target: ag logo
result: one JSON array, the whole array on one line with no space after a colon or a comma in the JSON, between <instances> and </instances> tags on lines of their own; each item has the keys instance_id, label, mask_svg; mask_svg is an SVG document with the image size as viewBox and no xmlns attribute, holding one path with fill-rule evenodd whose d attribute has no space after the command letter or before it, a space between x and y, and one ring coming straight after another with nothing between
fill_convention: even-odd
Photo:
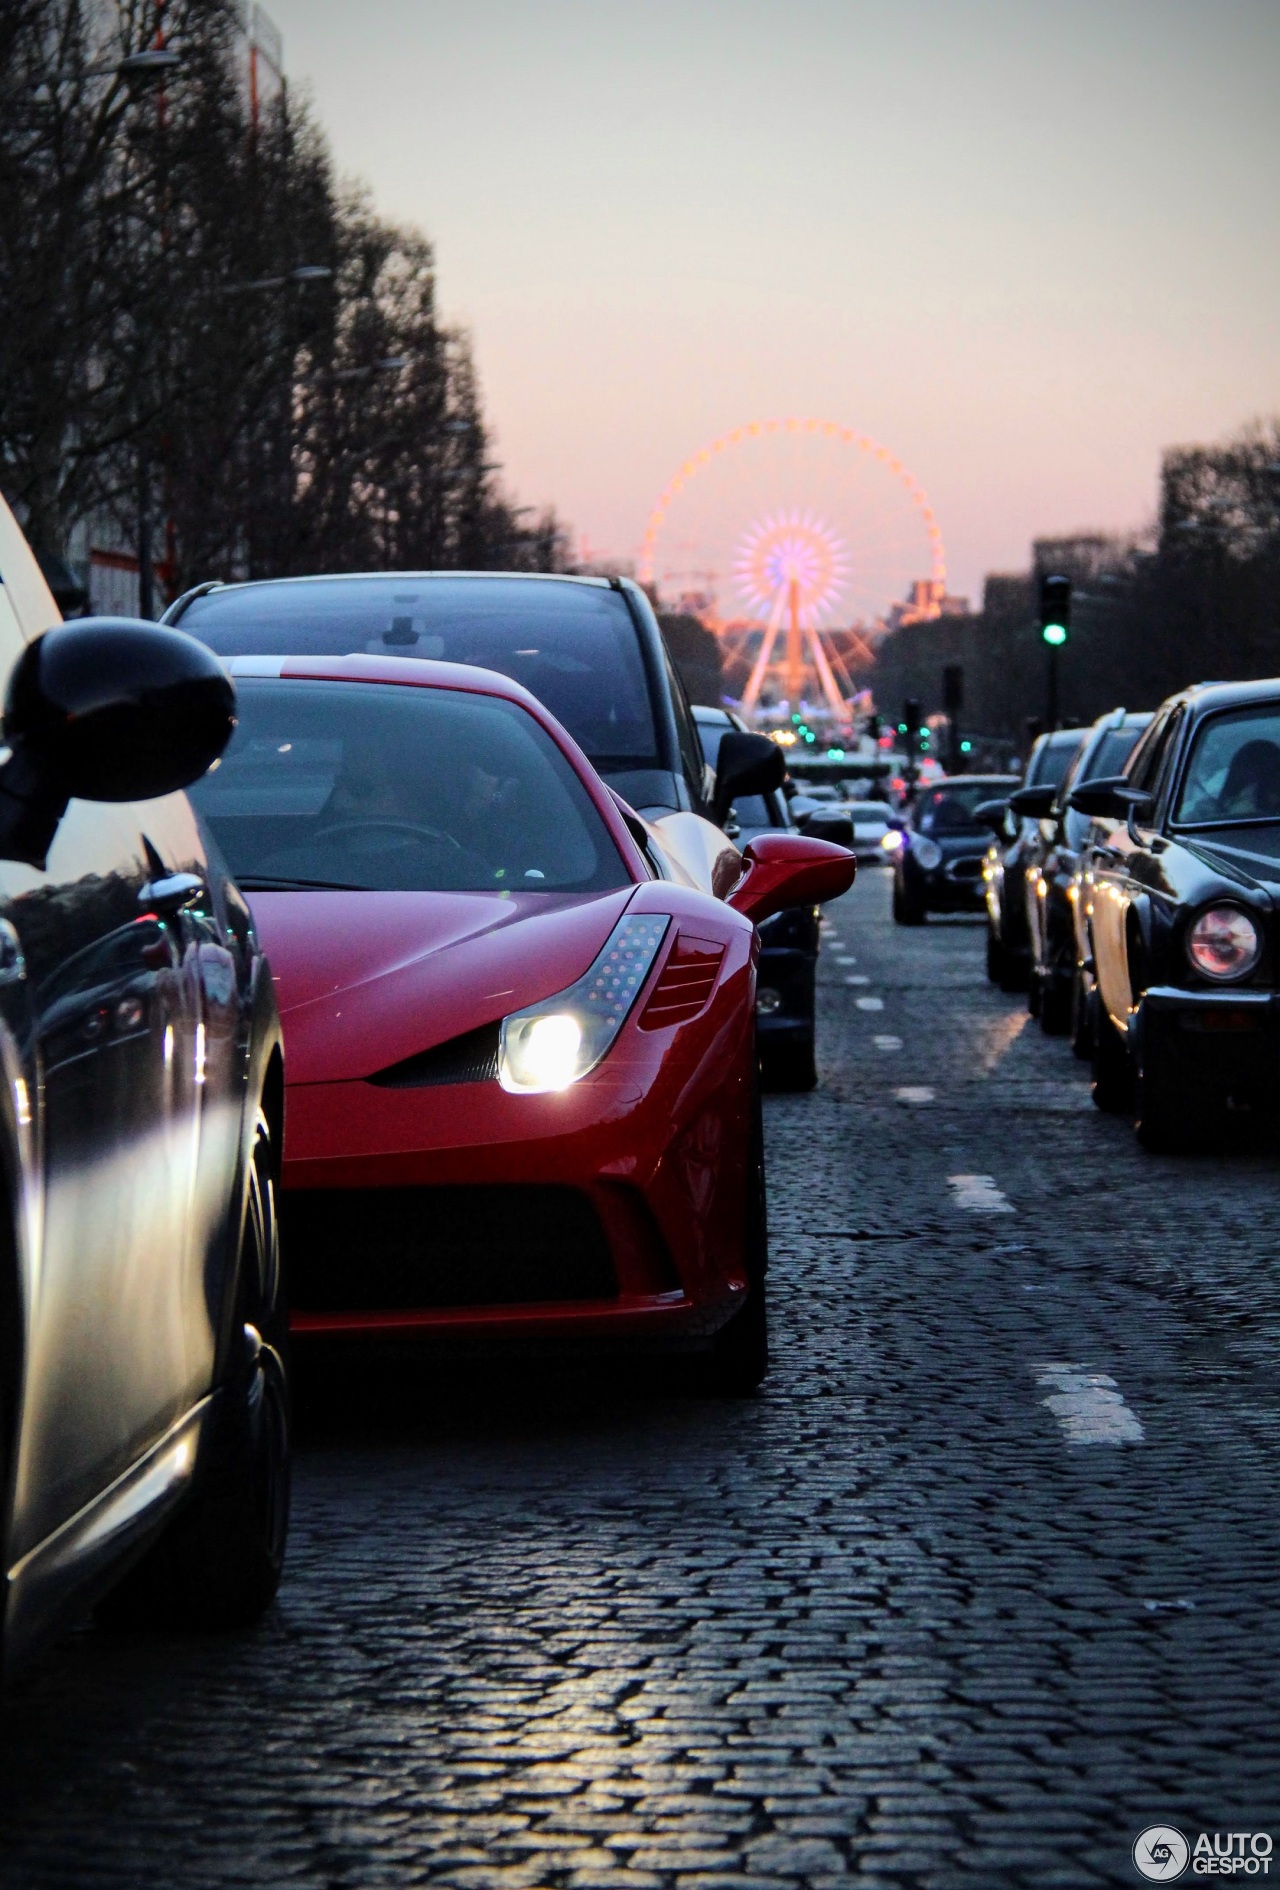
<instances>
[{"instance_id":1,"label":"ag logo","mask_svg":"<svg viewBox=\"0 0 1280 1890\"><path fill-rule=\"evenodd\" d=\"M1171 1883L1182 1875L1188 1864L1190 1851L1187 1839L1175 1827L1155 1825L1144 1830L1135 1841L1132 1854L1135 1866L1145 1879Z\"/></svg>"}]
</instances>

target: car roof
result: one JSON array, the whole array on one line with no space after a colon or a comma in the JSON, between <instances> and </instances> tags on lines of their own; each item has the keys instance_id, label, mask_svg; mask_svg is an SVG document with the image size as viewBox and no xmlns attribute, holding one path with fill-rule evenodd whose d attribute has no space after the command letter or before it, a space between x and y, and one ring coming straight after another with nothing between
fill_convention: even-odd
<instances>
[{"instance_id":1,"label":"car roof","mask_svg":"<svg viewBox=\"0 0 1280 1890\"><path fill-rule=\"evenodd\" d=\"M695 721L711 724L723 724L729 727L734 727L732 719L725 709L710 705L690 704Z\"/></svg>"},{"instance_id":2,"label":"car roof","mask_svg":"<svg viewBox=\"0 0 1280 1890\"><path fill-rule=\"evenodd\" d=\"M992 784L1002 786L1018 782L1019 776L1012 774L963 774L955 776L944 776L928 784L929 792L945 788L963 785L987 785Z\"/></svg>"},{"instance_id":3,"label":"car roof","mask_svg":"<svg viewBox=\"0 0 1280 1890\"><path fill-rule=\"evenodd\" d=\"M1170 697L1162 707L1184 701L1195 714L1280 699L1280 677L1247 681L1196 684Z\"/></svg>"},{"instance_id":4,"label":"car roof","mask_svg":"<svg viewBox=\"0 0 1280 1890\"><path fill-rule=\"evenodd\" d=\"M207 582L193 588L175 602L180 605L200 597L231 590L242 592L254 589L379 582L394 584L425 582L434 583L512 581L562 584L599 589L618 589L632 581L626 579L564 573L498 571L399 570L393 571L318 573L302 576Z\"/></svg>"}]
</instances>

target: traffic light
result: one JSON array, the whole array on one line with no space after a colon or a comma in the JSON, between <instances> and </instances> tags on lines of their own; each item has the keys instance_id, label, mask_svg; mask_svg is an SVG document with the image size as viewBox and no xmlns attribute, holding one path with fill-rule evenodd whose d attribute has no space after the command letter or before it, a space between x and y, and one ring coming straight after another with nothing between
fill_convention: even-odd
<instances>
[{"instance_id":1,"label":"traffic light","mask_svg":"<svg viewBox=\"0 0 1280 1890\"><path fill-rule=\"evenodd\" d=\"M867 724L866 733L872 743L878 745L882 733L883 725L882 716L874 711L870 716Z\"/></svg>"},{"instance_id":2,"label":"traffic light","mask_svg":"<svg viewBox=\"0 0 1280 1890\"><path fill-rule=\"evenodd\" d=\"M1040 582L1040 628L1043 641L1055 649L1066 643L1070 627L1072 581L1068 577L1059 575L1042 575Z\"/></svg>"},{"instance_id":3,"label":"traffic light","mask_svg":"<svg viewBox=\"0 0 1280 1890\"><path fill-rule=\"evenodd\" d=\"M910 736L918 736L922 724L921 705L920 700L916 698L908 698L904 706L904 720L905 732Z\"/></svg>"}]
</instances>

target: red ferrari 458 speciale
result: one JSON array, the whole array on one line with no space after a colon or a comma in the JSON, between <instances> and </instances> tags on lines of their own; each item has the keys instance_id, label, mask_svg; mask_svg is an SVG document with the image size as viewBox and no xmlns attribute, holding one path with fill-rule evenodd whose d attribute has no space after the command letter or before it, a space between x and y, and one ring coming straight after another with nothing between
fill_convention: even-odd
<instances>
[{"instance_id":1,"label":"red ferrari 458 speciale","mask_svg":"<svg viewBox=\"0 0 1280 1890\"><path fill-rule=\"evenodd\" d=\"M420 660L355 657L235 659L239 722L231 747L192 795L247 894L274 973L285 1038L287 1084L282 1216L296 1341L554 1340L667 1342L706 1353L709 1379L727 1391L751 1390L767 1368L765 1202L754 1021L755 921L786 906L832 898L852 884L855 860L841 848L780 832L716 864L723 900L669 878L639 819L615 799L562 728L522 686L491 672Z\"/></svg>"}]
</instances>

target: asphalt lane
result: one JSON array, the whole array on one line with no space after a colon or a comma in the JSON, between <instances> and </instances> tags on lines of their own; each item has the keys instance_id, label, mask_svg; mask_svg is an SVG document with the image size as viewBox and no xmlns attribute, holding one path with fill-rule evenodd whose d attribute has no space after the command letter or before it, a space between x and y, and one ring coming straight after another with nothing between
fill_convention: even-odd
<instances>
[{"instance_id":1,"label":"asphalt lane","mask_svg":"<svg viewBox=\"0 0 1280 1890\"><path fill-rule=\"evenodd\" d=\"M203 1642L78 1630L0 1708L0 1883L39 1886L409 1885L736 1890L768 1885L1057 1886L1140 1883L1129 1850L1145 1826L1280 1836L1280 1741L1271 1702L1280 1661L1280 1523L1277 1519L1280 1164L1266 1149L1232 1157L1154 1158L1090 1106L1084 1069L982 978L982 931L968 920L894 929L885 874L870 872L830 914L821 972L820 1090L768 1101L775 1365L760 1398L737 1406L704 1401L652 1375L474 1368L445 1382L329 1386L300 1450L292 1556L279 1607L257 1632Z\"/></svg>"}]
</instances>

